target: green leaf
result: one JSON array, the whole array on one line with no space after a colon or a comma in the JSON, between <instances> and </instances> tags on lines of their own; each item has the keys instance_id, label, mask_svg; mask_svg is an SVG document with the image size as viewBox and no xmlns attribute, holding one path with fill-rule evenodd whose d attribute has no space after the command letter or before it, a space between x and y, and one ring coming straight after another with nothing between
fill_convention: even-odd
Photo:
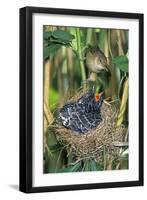
<instances>
[{"instance_id":1,"label":"green leaf","mask_svg":"<svg viewBox=\"0 0 147 200\"><path fill-rule=\"evenodd\" d=\"M93 160L91 160L90 165L91 172L92 171L99 171L103 170L102 166L98 164L98 163Z\"/></svg>"},{"instance_id":2,"label":"green leaf","mask_svg":"<svg viewBox=\"0 0 147 200\"><path fill-rule=\"evenodd\" d=\"M49 167L48 169L49 163L49 157L48 152L49 151L45 150L44 157L44 171L45 173L49 173Z\"/></svg>"},{"instance_id":3,"label":"green leaf","mask_svg":"<svg viewBox=\"0 0 147 200\"><path fill-rule=\"evenodd\" d=\"M74 172L78 171L81 166L81 162L79 162L71 168L71 171Z\"/></svg>"},{"instance_id":4,"label":"green leaf","mask_svg":"<svg viewBox=\"0 0 147 200\"><path fill-rule=\"evenodd\" d=\"M98 165L98 163L93 160L85 160L84 162L85 168L84 166L84 171L99 171L103 170L102 166Z\"/></svg>"},{"instance_id":5,"label":"green leaf","mask_svg":"<svg viewBox=\"0 0 147 200\"><path fill-rule=\"evenodd\" d=\"M51 57L53 57L57 51L61 46L60 44L51 44L50 46L44 47L43 55L44 59L46 59L50 56Z\"/></svg>"},{"instance_id":6,"label":"green leaf","mask_svg":"<svg viewBox=\"0 0 147 200\"><path fill-rule=\"evenodd\" d=\"M128 72L128 60L127 56L123 55L124 56L119 56L114 58L113 61L113 62L118 68L124 72Z\"/></svg>"},{"instance_id":7,"label":"green leaf","mask_svg":"<svg viewBox=\"0 0 147 200\"><path fill-rule=\"evenodd\" d=\"M50 31L46 32L44 32L43 35L44 40L48 40L52 35L52 32Z\"/></svg>"},{"instance_id":8,"label":"green leaf","mask_svg":"<svg viewBox=\"0 0 147 200\"><path fill-rule=\"evenodd\" d=\"M90 165L91 172L92 171L97 171L98 170L97 165L97 163L93 160L91 160Z\"/></svg>"},{"instance_id":9,"label":"green leaf","mask_svg":"<svg viewBox=\"0 0 147 200\"><path fill-rule=\"evenodd\" d=\"M66 168L64 168L57 171L59 172L76 172L81 170L79 170L81 167L81 162L76 163L74 166Z\"/></svg>"},{"instance_id":10,"label":"green leaf","mask_svg":"<svg viewBox=\"0 0 147 200\"><path fill-rule=\"evenodd\" d=\"M86 171L90 171L89 162L91 161L86 160L84 163L85 166L83 170Z\"/></svg>"},{"instance_id":11,"label":"green leaf","mask_svg":"<svg viewBox=\"0 0 147 200\"><path fill-rule=\"evenodd\" d=\"M66 31L61 30L57 30L53 32L52 35L53 37L59 39L60 41L60 39L64 41L70 41L75 38L74 35L73 35Z\"/></svg>"},{"instance_id":12,"label":"green leaf","mask_svg":"<svg viewBox=\"0 0 147 200\"><path fill-rule=\"evenodd\" d=\"M59 151L64 147L59 143L57 143L49 147L52 154L53 153Z\"/></svg>"},{"instance_id":13,"label":"green leaf","mask_svg":"<svg viewBox=\"0 0 147 200\"><path fill-rule=\"evenodd\" d=\"M54 109L55 109L59 100L59 93L56 91L58 90L56 90L52 87L50 87L49 98L49 106L52 112Z\"/></svg>"}]
</instances>

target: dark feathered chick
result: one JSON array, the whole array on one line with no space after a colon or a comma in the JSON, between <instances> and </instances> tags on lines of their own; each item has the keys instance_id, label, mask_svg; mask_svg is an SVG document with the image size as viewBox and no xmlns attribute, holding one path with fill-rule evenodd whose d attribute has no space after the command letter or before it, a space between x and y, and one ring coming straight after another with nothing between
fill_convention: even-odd
<instances>
[{"instance_id":1,"label":"dark feathered chick","mask_svg":"<svg viewBox=\"0 0 147 200\"><path fill-rule=\"evenodd\" d=\"M67 128L80 133L85 133L92 129L93 128L95 128L102 120L100 109L102 105L104 96L103 97L103 93L98 94L97 92L96 94L92 91L88 91L87 93L80 98L75 102L71 102L64 105L64 107L59 110L57 118L57 121Z\"/></svg>"}]
</instances>

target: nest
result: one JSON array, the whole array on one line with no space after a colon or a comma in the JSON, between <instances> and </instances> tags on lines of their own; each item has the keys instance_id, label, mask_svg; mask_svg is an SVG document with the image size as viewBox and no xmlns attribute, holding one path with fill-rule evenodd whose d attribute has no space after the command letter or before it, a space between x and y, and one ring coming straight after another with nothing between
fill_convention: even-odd
<instances>
[{"instance_id":1,"label":"nest","mask_svg":"<svg viewBox=\"0 0 147 200\"><path fill-rule=\"evenodd\" d=\"M56 122L55 122L53 126L52 126L55 134L56 134L57 139L60 143L64 145L67 150L67 152L72 153L72 155L76 157L77 160L82 159L94 159L100 163L103 162L103 156L105 150L105 153L109 154L115 158L117 158L119 155L121 144L124 140L124 137L126 132L126 128L122 125L120 127L116 127L116 122L118 114L118 109L116 105L117 104L108 104L108 103L104 101L101 110L102 121L96 128L91 130L84 134L80 134L64 127ZM80 97L86 92L83 90L79 92L78 93L78 94L68 100L68 102L75 101Z\"/></svg>"}]
</instances>

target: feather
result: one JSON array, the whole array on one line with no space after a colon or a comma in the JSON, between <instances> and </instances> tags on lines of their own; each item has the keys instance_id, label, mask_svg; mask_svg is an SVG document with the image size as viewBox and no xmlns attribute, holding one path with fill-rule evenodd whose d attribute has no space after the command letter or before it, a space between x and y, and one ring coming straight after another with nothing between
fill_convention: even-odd
<instances>
[{"instance_id":1,"label":"feather","mask_svg":"<svg viewBox=\"0 0 147 200\"><path fill-rule=\"evenodd\" d=\"M60 109L58 113L57 120L60 123L65 127L72 130L76 132L83 133L83 134L96 127L102 120L100 109L102 105L103 101L103 94L97 102L95 99L95 95L93 91L88 91L87 93L80 98L75 102L68 103L63 106L64 107Z\"/></svg>"}]
</instances>

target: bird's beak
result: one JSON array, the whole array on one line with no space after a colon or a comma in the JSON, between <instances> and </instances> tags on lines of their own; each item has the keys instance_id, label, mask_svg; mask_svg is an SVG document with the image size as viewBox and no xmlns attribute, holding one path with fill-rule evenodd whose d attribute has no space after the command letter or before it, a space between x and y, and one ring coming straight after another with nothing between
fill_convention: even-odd
<instances>
[{"instance_id":1,"label":"bird's beak","mask_svg":"<svg viewBox=\"0 0 147 200\"><path fill-rule=\"evenodd\" d=\"M100 97L105 93L103 92L99 93L97 93L95 94L95 98L96 102L99 101Z\"/></svg>"}]
</instances>

